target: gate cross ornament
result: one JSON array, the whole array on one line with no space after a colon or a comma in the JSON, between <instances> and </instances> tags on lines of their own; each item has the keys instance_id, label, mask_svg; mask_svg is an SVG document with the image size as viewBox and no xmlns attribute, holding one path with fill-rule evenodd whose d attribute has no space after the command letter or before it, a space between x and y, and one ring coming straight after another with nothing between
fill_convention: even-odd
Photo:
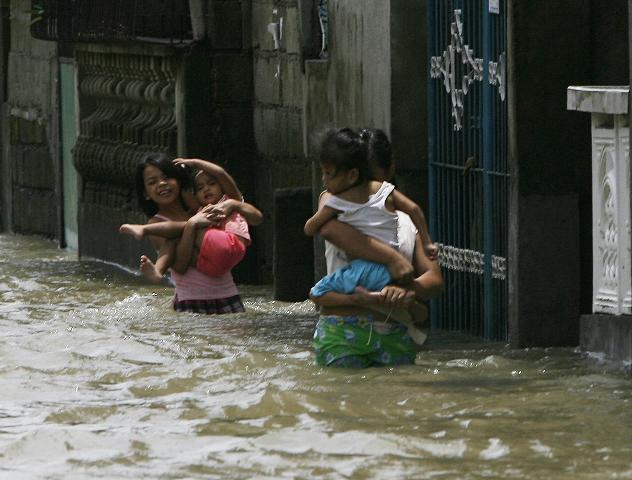
<instances>
[{"instance_id":1,"label":"gate cross ornament","mask_svg":"<svg viewBox=\"0 0 632 480\"><path fill-rule=\"evenodd\" d=\"M443 75L443 80L446 91L451 96L452 110L452 116L454 120L454 131L462 130L463 104L463 99L469 90L469 86L475 81L482 81L483 75L483 58L474 58L472 49L464 43L462 22L460 9L454 9L455 21L451 23L451 30L450 43L441 56L431 56L430 78L439 78ZM456 87L456 53L461 53L461 62L469 67L469 71L463 76L460 89Z\"/></svg>"},{"instance_id":2,"label":"gate cross ornament","mask_svg":"<svg viewBox=\"0 0 632 480\"><path fill-rule=\"evenodd\" d=\"M497 86L501 101L505 101L505 77L506 73L505 58L505 54L504 52L500 54L498 62L494 62L490 61L488 66L489 76L489 83L493 86Z\"/></svg>"}]
</instances>

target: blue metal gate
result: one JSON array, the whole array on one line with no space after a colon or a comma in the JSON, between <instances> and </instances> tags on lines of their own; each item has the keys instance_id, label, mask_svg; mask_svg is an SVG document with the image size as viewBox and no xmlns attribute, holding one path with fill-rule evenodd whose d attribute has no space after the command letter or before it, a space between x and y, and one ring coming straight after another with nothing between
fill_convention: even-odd
<instances>
[{"instance_id":1,"label":"blue metal gate","mask_svg":"<svg viewBox=\"0 0 632 480\"><path fill-rule=\"evenodd\" d=\"M507 336L507 299L508 199L509 177L507 161L506 42L506 0L428 0L430 76L429 83L429 156L431 232L434 240L442 245L440 259L443 268L445 283L444 294L432 304L432 326L437 328L462 331L489 339L504 340Z\"/></svg>"}]
</instances>

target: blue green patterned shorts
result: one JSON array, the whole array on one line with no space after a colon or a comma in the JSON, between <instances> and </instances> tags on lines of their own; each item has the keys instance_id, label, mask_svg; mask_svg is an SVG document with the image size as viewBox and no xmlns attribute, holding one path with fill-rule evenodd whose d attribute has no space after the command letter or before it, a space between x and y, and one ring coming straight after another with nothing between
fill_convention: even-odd
<instances>
[{"instance_id":1,"label":"blue green patterned shorts","mask_svg":"<svg viewBox=\"0 0 632 480\"><path fill-rule=\"evenodd\" d=\"M364 368L374 366L381 366L413 364L416 354L415 344L407 333L407 327L397 323L375 323L372 313L348 316L328 315L321 315L317 323L313 343L315 350L317 363L322 366L357 368Z\"/></svg>"}]
</instances>

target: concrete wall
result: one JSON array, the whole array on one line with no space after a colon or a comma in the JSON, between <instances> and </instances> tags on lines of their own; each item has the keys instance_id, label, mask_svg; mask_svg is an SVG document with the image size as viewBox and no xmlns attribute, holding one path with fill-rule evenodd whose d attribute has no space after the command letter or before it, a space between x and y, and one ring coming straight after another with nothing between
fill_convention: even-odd
<instances>
[{"instance_id":1,"label":"concrete wall","mask_svg":"<svg viewBox=\"0 0 632 480\"><path fill-rule=\"evenodd\" d=\"M6 113L2 123L6 125L5 167L4 172L11 180L5 180L4 187L10 190L10 201L5 201L5 216L10 219L8 228L18 233L37 234L52 238L60 238L60 177L57 122L58 116L57 72L56 44L32 39L29 31L31 2L26 0L12 0L10 5L11 13L11 49L8 57L7 96Z\"/></svg>"},{"instance_id":2,"label":"concrete wall","mask_svg":"<svg viewBox=\"0 0 632 480\"><path fill-rule=\"evenodd\" d=\"M6 104L7 72L8 66L8 56L10 45L10 12L8 2L4 2L0 1L0 231L5 231L10 229L9 207L12 203L11 188L11 174L8 163L4 160L8 157L8 118Z\"/></svg>"},{"instance_id":3,"label":"concrete wall","mask_svg":"<svg viewBox=\"0 0 632 480\"><path fill-rule=\"evenodd\" d=\"M349 126L353 127L372 126L383 128L390 134L391 94L390 7L391 2L382 0L329 0L329 24L330 28L329 47L329 56L328 99L331 110L331 123L337 126Z\"/></svg>"}]
</instances>

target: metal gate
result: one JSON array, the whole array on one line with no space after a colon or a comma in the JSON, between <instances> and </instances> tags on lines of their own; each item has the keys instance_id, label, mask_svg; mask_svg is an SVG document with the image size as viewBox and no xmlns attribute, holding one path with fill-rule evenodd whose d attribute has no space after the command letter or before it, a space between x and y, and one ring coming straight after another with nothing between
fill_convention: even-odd
<instances>
[{"instance_id":1,"label":"metal gate","mask_svg":"<svg viewBox=\"0 0 632 480\"><path fill-rule=\"evenodd\" d=\"M429 158L431 235L442 246L440 257L445 283L444 293L432 305L432 325L436 328L462 331L489 339L504 340L507 336L507 300L508 198L509 178L507 160L506 43L506 0L428 0L430 76L428 87L429 123Z\"/></svg>"}]
</instances>

